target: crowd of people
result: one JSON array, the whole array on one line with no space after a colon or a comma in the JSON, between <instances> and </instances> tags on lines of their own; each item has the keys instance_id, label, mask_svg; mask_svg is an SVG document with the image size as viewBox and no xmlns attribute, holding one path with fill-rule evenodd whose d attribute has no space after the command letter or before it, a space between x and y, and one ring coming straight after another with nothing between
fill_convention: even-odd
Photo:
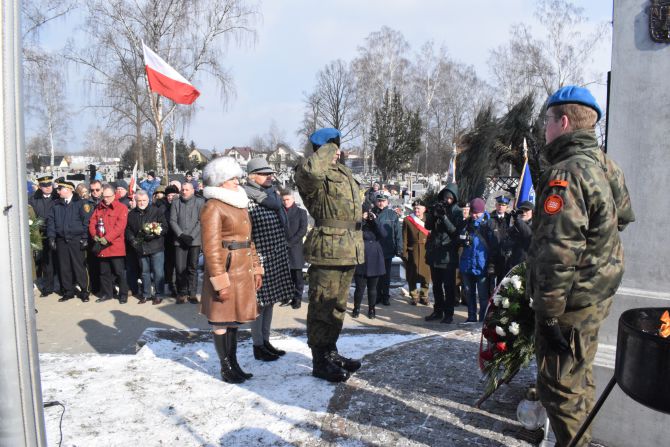
<instances>
[{"instance_id":1,"label":"crowd of people","mask_svg":"<svg viewBox=\"0 0 670 447\"><path fill-rule=\"evenodd\" d=\"M57 179L41 176L38 189L30 198L31 211L40 224L42 247L36 255L40 290L44 297L56 291L54 277L59 277L61 302L78 297L86 303L93 292L99 302L117 297L123 305L131 293L141 303L160 304L167 294L174 294L178 304L198 302L198 262L202 251L204 259L201 311L212 326L223 381L239 384L253 377L236 362L238 325L251 322L254 358L272 362L286 353L270 344L269 337L274 305L279 302L299 309L303 293L302 265L309 263L307 338L312 352L313 376L340 383L361 367L361 362L341 355L336 347L346 312L351 283L355 284L353 317L357 317L367 288L368 318L376 317L376 305L391 305L389 291L392 261L398 255L405 263L411 304L429 304L429 287L432 282L434 308L426 321L454 322L454 308L462 294L468 309L468 322L483 321L492 287L515 265L528 258L527 293L534 303L539 395L561 446L567 444L594 403L592 368L599 326L607 315L623 273L623 250L618 232L634 219L622 171L599 149L593 128L602 114L593 96L584 88L571 86L562 88L548 99L545 130L547 158L552 165L538 182L538 205L521 201L510 211L510 199L504 195L496 197L495 210L487 211L482 197L461 201L456 184L446 185L433 204L416 199L410 215L402 217L389 206L389 198L378 183L365 193L341 159L339 130L322 128L309 136L314 153L297 164L294 179L306 210L297 206L292 191L277 191L273 185L273 170L263 158L248 161L245 185L239 185L244 172L232 157L217 157L204 168L202 186L191 178L162 187L151 171L131 198L125 181L110 185L94 179L88 187ZM315 222L308 233L307 212Z\"/></svg>"}]
</instances>

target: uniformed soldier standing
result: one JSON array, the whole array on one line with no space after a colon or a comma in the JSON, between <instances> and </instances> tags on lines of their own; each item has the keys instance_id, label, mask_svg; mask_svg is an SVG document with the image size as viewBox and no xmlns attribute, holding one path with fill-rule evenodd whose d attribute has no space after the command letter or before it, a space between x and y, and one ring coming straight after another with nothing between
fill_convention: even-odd
<instances>
[{"instance_id":1,"label":"uniformed soldier standing","mask_svg":"<svg viewBox=\"0 0 670 447\"><path fill-rule=\"evenodd\" d=\"M502 195L495 198L496 201L495 210L490 213L490 217L487 223L488 237L490 245L489 252L489 263L493 265L495 272L496 283L499 283L507 273L506 266L510 253L505 250L504 241L507 239L508 233L512 225L512 215L506 211L509 205L510 199Z\"/></svg>"},{"instance_id":2,"label":"uniformed soldier standing","mask_svg":"<svg viewBox=\"0 0 670 447\"><path fill-rule=\"evenodd\" d=\"M47 233L47 221L51 213L52 208L59 197L53 189L53 177L50 175L43 175L37 179L39 183L39 190L34 193L30 198L29 203L32 207L37 217L42 220L42 249L39 255L38 266L38 277L41 278L41 297L45 297L54 292L54 283L56 268L54 260L56 254L52 250L48 242Z\"/></svg>"},{"instance_id":3,"label":"uniformed soldier standing","mask_svg":"<svg viewBox=\"0 0 670 447\"><path fill-rule=\"evenodd\" d=\"M350 374L360 368L361 363L338 355L336 344L341 331L346 310L350 287L356 265L363 263L364 250L361 226L362 217L361 204L363 199L359 185L348 168L337 161L340 155L340 133L336 128L319 129L309 137L315 152L296 167L295 181L306 208L315 220L315 226L308 235L304 245L306 261L311 264L309 271L309 302L307 320L308 344L312 350L313 360L313 376L337 383L347 380Z\"/></svg>"},{"instance_id":4,"label":"uniformed soldier standing","mask_svg":"<svg viewBox=\"0 0 670 447\"><path fill-rule=\"evenodd\" d=\"M546 409L559 446L567 446L594 405L595 393L592 366L597 348L599 328L609 312L612 300L623 276L623 247L617 230L634 220L629 197L621 174L618 182L609 179L608 161L598 146L594 128L602 113L594 98L586 88L568 86L560 89L548 99L545 134L547 144L544 150L551 167L542 175L538 185L539 194L533 221L533 237L529 251L527 292L532 299L536 317L536 352L538 368L537 385L541 402ZM578 445L589 445L590 435L588 431Z\"/></svg>"},{"instance_id":5,"label":"uniformed soldier standing","mask_svg":"<svg viewBox=\"0 0 670 447\"><path fill-rule=\"evenodd\" d=\"M47 234L50 248L55 251L59 266L59 277L64 294L58 302L66 301L75 297L74 281L80 286L79 298L84 302L89 302L89 282L85 262L85 251L88 244L88 227L90 214L84 208L84 200L74 194L74 184L70 182L62 182L57 185L60 199L55 202L47 222Z\"/></svg>"}]
</instances>

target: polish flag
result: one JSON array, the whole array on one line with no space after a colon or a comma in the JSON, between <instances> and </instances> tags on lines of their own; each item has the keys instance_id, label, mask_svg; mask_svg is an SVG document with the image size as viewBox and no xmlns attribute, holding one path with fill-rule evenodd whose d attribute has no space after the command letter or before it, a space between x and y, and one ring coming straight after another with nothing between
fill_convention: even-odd
<instances>
[{"instance_id":1,"label":"polish flag","mask_svg":"<svg viewBox=\"0 0 670 447\"><path fill-rule=\"evenodd\" d=\"M177 103L190 105L196 100L200 93L192 84L143 43L143 47L145 67L150 90L168 98Z\"/></svg>"}]
</instances>

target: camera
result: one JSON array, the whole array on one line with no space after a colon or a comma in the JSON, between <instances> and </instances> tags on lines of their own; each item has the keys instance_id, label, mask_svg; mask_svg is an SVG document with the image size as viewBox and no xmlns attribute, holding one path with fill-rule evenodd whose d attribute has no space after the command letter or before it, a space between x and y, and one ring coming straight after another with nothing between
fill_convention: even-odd
<instances>
[{"instance_id":1,"label":"camera","mask_svg":"<svg viewBox=\"0 0 670 447\"><path fill-rule=\"evenodd\" d=\"M447 207L445 203L441 202L438 202L433 205L432 210L432 211L434 215L439 217L443 216L447 214Z\"/></svg>"}]
</instances>

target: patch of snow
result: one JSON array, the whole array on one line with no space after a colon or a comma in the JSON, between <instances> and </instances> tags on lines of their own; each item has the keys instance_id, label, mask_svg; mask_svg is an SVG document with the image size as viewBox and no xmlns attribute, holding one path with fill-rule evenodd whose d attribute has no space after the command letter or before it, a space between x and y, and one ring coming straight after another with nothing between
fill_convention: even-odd
<instances>
[{"instance_id":1,"label":"patch of snow","mask_svg":"<svg viewBox=\"0 0 670 447\"><path fill-rule=\"evenodd\" d=\"M299 445L318 443L321 423L336 385L311 377L311 353L304 337L278 337L271 340L274 345L288 353L276 362L261 362L253 359L251 340L239 341L238 360L244 370L254 374L253 378L241 385L226 384L220 380L218 357L211 342L181 344L167 340L151 340L135 355L71 354L40 354L43 400L58 400L67 407L63 420L63 446L123 446L134 445L151 446L174 445L184 446L257 445ZM418 334L357 334L341 336L338 343L339 352L349 357L359 358L383 348L418 338ZM48 445L58 445L61 407L56 406L45 409Z\"/></svg>"}]
</instances>

